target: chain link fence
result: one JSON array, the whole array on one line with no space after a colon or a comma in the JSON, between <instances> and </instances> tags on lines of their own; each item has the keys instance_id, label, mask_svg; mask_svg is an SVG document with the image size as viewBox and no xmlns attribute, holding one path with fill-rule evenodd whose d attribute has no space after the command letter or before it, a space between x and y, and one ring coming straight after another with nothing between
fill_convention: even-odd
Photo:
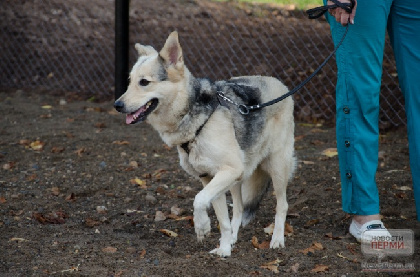
<instances>
[{"instance_id":1,"label":"chain link fence","mask_svg":"<svg viewBox=\"0 0 420 277\"><path fill-rule=\"evenodd\" d=\"M208 77L215 80L241 75L270 75L281 79L289 88L293 88L313 72L333 48L329 27L325 20L308 20L303 11L268 5L252 5L233 2L219 2L192 0L130 0L130 65L134 64L136 57L134 46L136 42L152 45L159 50L171 30L178 30L187 66L196 77ZM53 91L66 94L70 93L111 99L114 93L114 0L49 0L3 0L0 4L0 28L0 89L32 89ZM296 104L296 118L301 121L311 122L334 121L336 72L335 61L331 60L317 76L294 96ZM380 123L382 128L402 125L405 121L403 97L399 91L395 64L388 41L384 61Z\"/></svg>"}]
</instances>

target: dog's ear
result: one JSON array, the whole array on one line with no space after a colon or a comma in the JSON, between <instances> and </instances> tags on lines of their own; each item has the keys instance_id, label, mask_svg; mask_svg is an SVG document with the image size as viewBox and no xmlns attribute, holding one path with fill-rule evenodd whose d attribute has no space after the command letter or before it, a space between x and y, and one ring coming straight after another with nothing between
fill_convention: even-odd
<instances>
[{"instance_id":1,"label":"dog's ear","mask_svg":"<svg viewBox=\"0 0 420 277\"><path fill-rule=\"evenodd\" d=\"M136 42L135 47L138 53L139 57L146 55L153 55L158 53L152 46L148 46L142 45Z\"/></svg>"},{"instance_id":2,"label":"dog's ear","mask_svg":"<svg viewBox=\"0 0 420 277\"><path fill-rule=\"evenodd\" d=\"M166 41L164 46L160 52L159 54L163 59L168 67L172 65L173 66L178 69L181 69L183 65L183 58L181 46L180 46L178 38L178 33L174 30L169 36Z\"/></svg>"}]
</instances>

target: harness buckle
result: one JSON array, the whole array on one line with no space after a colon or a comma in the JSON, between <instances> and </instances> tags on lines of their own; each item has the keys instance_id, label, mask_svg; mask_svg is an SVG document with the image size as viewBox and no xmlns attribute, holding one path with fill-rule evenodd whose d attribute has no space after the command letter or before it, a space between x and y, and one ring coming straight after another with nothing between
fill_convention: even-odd
<instances>
[{"instance_id":1,"label":"harness buckle","mask_svg":"<svg viewBox=\"0 0 420 277\"><path fill-rule=\"evenodd\" d=\"M245 115L249 114L250 110L251 109L247 108L249 107L243 104L239 104L238 107L239 112L243 115Z\"/></svg>"}]
</instances>

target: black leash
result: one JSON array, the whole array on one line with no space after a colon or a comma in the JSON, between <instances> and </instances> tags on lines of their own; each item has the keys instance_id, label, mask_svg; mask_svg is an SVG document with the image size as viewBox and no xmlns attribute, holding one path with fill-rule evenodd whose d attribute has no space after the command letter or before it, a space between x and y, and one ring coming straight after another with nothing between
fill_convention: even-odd
<instances>
[{"instance_id":1,"label":"black leash","mask_svg":"<svg viewBox=\"0 0 420 277\"><path fill-rule=\"evenodd\" d=\"M245 115L249 114L250 111L260 109L272 105L281 101L290 96L296 92L300 89L314 77L325 65L332 57L336 52L341 45L345 38L347 34L348 30L350 24L347 24L345 32L342 37L340 41L334 49L330 54L319 66L312 74L296 87L292 90L285 94L280 97L274 99L265 103L249 106L248 105L235 103L234 101L227 97L221 92L217 92L217 96L225 101L229 102L237 106L238 109L241 114ZM315 19L320 17L326 12L330 9L343 8L347 13L351 13L353 8L355 4L355 0L351 0L351 3L342 3L337 0L330 0L335 3L332 5L327 5L307 10L306 12L308 15L309 19Z\"/></svg>"}]
</instances>

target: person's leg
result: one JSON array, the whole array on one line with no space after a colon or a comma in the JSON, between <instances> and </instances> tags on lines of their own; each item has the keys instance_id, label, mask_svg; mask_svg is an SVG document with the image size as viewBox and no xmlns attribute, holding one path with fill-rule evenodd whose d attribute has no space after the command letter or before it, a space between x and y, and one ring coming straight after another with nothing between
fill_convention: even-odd
<instances>
[{"instance_id":1,"label":"person's leg","mask_svg":"<svg viewBox=\"0 0 420 277\"><path fill-rule=\"evenodd\" d=\"M390 7L392 1L359 1L354 24L349 26L348 34L336 55L338 71L338 76L336 92L337 123L336 121L337 141L342 188L342 202L343 210L348 213L362 216L379 214L379 199L377 186L375 180L378 161L378 135L379 99L382 69L383 53L387 21ZM340 41L345 29L330 16L328 16L335 45Z\"/></svg>"},{"instance_id":2,"label":"person's leg","mask_svg":"<svg viewBox=\"0 0 420 277\"><path fill-rule=\"evenodd\" d=\"M409 141L410 164L416 203L417 218L420 222L420 86L417 81L420 75L420 1L416 0L394 0L389 19L388 26L388 30L396 60L399 82L405 98L405 106L407 118L408 137Z\"/></svg>"}]
</instances>

